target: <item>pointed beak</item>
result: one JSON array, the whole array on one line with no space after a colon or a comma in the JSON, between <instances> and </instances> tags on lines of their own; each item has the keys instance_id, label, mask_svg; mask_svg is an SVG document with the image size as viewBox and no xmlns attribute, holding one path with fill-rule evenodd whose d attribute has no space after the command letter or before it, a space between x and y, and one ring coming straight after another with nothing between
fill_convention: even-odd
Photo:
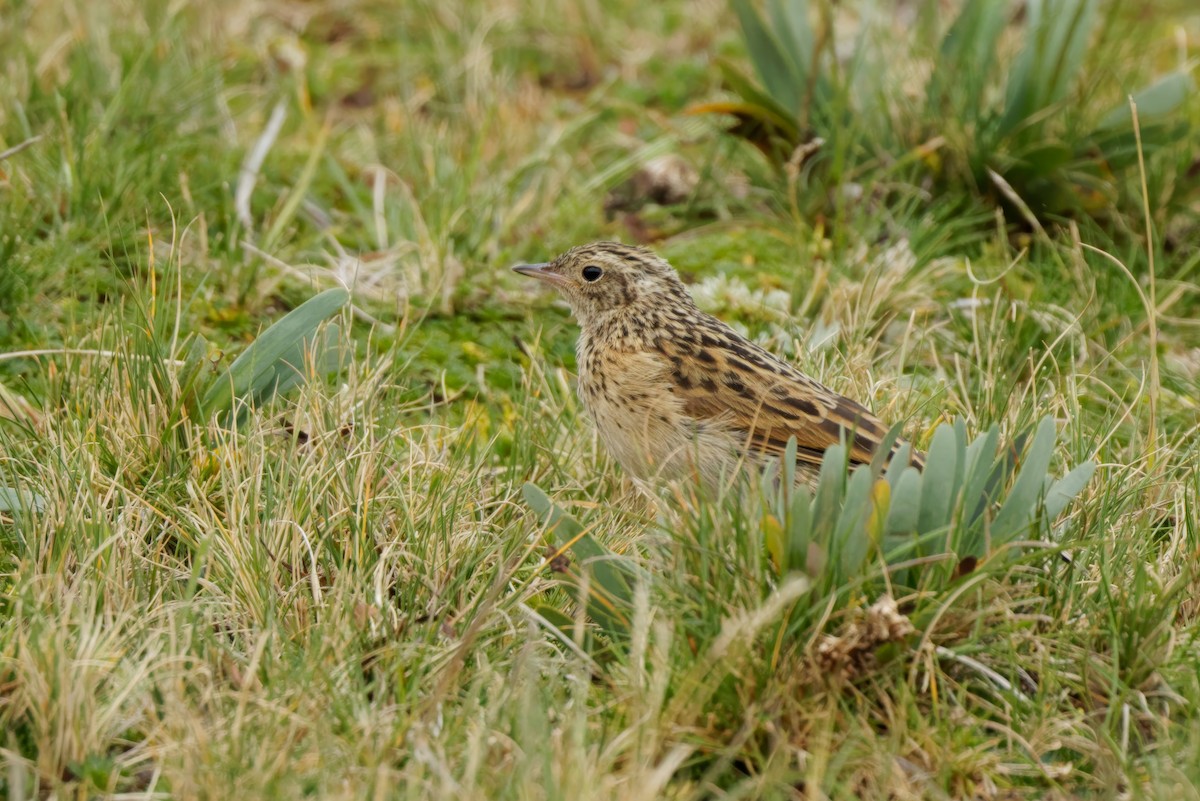
<instances>
[{"instance_id":1,"label":"pointed beak","mask_svg":"<svg viewBox=\"0 0 1200 801\"><path fill-rule=\"evenodd\" d=\"M551 263L541 263L539 264L527 264L519 265L513 268L514 271L524 275L539 279L558 287L566 287L570 286L570 281L559 273L551 270Z\"/></svg>"}]
</instances>

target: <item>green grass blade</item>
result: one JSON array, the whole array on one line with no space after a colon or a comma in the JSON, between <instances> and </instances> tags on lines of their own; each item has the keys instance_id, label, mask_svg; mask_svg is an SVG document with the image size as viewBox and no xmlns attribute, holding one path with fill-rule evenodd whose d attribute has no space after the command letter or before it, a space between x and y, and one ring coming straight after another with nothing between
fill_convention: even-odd
<instances>
[{"instance_id":1,"label":"green grass blade","mask_svg":"<svg viewBox=\"0 0 1200 801\"><path fill-rule=\"evenodd\" d=\"M270 253L276 249L286 227L290 224L309 190L316 174L316 170L325 151L331 127L327 122L321 129L316 140L309 149L309 155L294 187L288 195L283 207L271 226L263 240L261 249Z\"/></svg>"}]
</instances>

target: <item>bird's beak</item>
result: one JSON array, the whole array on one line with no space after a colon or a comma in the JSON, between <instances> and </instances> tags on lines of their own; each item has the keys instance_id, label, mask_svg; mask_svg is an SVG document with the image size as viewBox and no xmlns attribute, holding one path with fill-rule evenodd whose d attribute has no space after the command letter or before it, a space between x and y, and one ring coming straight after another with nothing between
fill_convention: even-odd
<instances>
[{"instance_id":1,"label":"bird's beak","mask_svg":"<svg viewBox=\"0 0 1200 801\"><path fill-rule=\"evenodd\" d=\"M566 277L555 271L551 271L551 263L542 263L538 264L527 264L519 265L513 268L518 273L545 281L555 286L565 288L570 286L570 282Z\"/></svg>"}]
</instances>

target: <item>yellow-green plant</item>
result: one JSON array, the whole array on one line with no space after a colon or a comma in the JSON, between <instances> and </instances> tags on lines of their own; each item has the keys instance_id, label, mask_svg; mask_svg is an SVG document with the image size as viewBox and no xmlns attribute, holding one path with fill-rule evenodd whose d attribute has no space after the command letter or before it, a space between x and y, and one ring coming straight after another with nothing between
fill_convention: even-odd
<instances>
[{"instance_id":1,"label":"yellow-green plant","mask_svg":"<svg viewBox=\"0 0 1200 801\"><path fill-rule=\"evenodd\" d=\"M1048 473L1056 440L1054 420L1046 416L1030 436L1020 435L1012 445L1001 448L998 427L968 441L965 423L940 424L934 432L923 472L907 466L909 445L903 445L887 470L880 455L873 463L847 470L847 446L839 443L828 450L814 487L796 482L794 440L780 463L764 472L758 497L763 501L760 529L770 570L779 582L794 573L807 574L812 590L798 606L809 610L832 602L840 607L856 596L942 590L986 560L1001 563L1021 551L1017 544L1043 533L1090 480L1096 465L1088 460L1057 479ZM619 644L629 636L636 580L654 581L630 556L616 554L599 543L578 520L560 508L537 485L525 484L525 501L544 523L546 543L557 553L574 557L555 572L575 596L606 641ZM572 620L561 610L549 604L538 611L561 628L568 628ZM898 429L893 429L879 454L885 454Z\"/></svg>"},{"instance_id":2,"label":"yellow-green plant","mask_svg":"<svg viewBox=\"0 0 1200 801\"><path fill-rule=\"evenodd\" d=\"M1043 418L1032 437L1020 436L1011 446L1001 448L997 426L969 441L963 421L937 426L922 471L906 465L908 445L902 446L891 467L884 471L881 460L846 471L846 445L835 445L827 452L815 490L794 485L794 463L784 459L783 479L764 489L771 522L766 543L779 573L800 570L811 573L819 587L823 582L831 590L857 580L872 562L887 564L892 584L917 589L962 572L963 560L975 561L1011 553L1014 542L1057 518L1093 475L1096 465L1088 460L1056 480L1048 472L1056 439L1053 418Z\"/></svg>"}]
</instances>

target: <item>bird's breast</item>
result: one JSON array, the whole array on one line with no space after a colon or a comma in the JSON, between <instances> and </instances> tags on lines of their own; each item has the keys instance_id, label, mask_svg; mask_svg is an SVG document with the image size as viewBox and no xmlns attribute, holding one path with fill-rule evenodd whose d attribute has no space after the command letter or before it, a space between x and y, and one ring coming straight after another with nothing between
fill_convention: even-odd
<instances>
[{"instance_id":1,"label":"bird's breast","mask_svg":"<svg viewBox=\"0 0 1200 801\"><path fill-rule=\"evenodd\" d=\"M593 419L604 446L628 472L640 478L671 478L725 468L737 445L725 432L702 424L685 414L681 400L672 389L669 363L661 353L644 349L611 347L581 340L579 351L579 394L584 405Z\"/></svg>"}]
</instances>

